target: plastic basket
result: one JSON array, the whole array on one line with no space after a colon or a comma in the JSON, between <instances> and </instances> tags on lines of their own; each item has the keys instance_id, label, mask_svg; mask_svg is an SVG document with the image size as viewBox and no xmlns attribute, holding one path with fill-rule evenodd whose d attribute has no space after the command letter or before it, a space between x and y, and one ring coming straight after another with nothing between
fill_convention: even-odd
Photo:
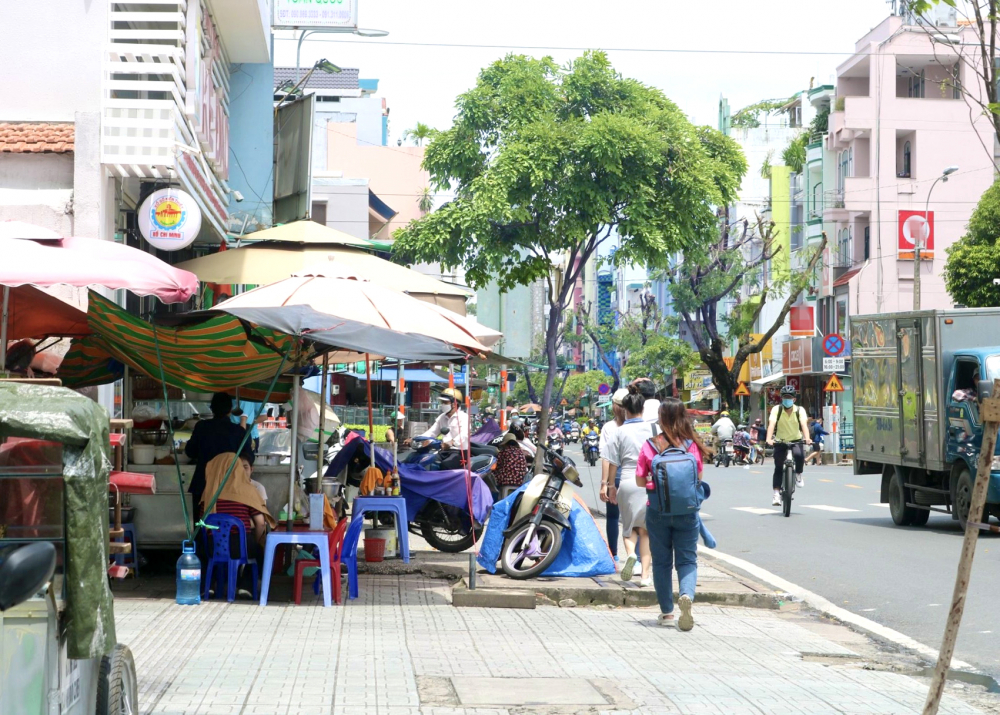
<instances>
[{"instance_id":1,"label":"plastic basket","mask_svg":"<svg viewBox=\"0 0 1000 715\"><path fill-rule=\"evenodd\" d=\"M365 562L382 562L384 558L386 542L385 539L370 539L366 538L364 542Z\"/></svg>"}]
</instances>

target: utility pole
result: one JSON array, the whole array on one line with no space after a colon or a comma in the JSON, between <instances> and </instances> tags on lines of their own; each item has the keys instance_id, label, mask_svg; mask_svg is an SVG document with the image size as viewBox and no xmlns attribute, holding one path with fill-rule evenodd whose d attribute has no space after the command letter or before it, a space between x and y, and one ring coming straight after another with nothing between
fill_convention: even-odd
<instances>
[{"instance_id":1,"label":"utility pole","mask_svg":"<svg viewBox=\"0 0 1000 715\"><path fill-rule=\"evenodd\" d=\"M924 220L924 230L914 238L914 277L913 310L920 311L921 253L925 237L929 239L931 231L931 225L929 221L929 204L932 192L939 181L947 182L948 176L958 170L958 166L949 166L935 180L930 187L925 205Z\"/></svg>"}]
</instances>

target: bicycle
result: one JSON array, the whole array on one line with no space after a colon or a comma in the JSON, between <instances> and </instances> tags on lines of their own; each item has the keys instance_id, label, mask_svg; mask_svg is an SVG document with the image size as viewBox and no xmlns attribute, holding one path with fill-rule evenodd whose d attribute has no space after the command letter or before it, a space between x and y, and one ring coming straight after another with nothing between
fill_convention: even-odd
<instances>
[{"instance_id":1,"label":"bicycle","mask_svg":"<svg viewBox=\"0 0 1000 715\"><path fill-rule=\"evenodd\" d=\"M781 489L782 512L785 517L790 517L791 504L796 485L796 479L794 458L792 448L795 446L804 444L804 440L797 440L790 442L784 442L776 440L774 442L775 446L781 445L787 447L783 471L783 475Z\"/></svg>"}]
</instances>

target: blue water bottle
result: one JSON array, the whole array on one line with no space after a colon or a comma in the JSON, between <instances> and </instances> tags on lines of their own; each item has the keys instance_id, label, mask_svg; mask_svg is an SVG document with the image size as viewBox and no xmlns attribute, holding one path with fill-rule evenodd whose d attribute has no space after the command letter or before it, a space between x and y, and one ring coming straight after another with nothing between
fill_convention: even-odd
<instances>
[{"instance_id":1,"label":"blue water bottle","mask_svg":"<svg viewBox=\"0 0 1000 715\"><path fill-rule=\"evenodd\" d=\"M176 573L176 603L182 605L196 605L201 603L201 565L200 560L195 553L195 546L193 541L184 540L182 544L182 553L177 562Z\"/></svg>"}]
</instances>

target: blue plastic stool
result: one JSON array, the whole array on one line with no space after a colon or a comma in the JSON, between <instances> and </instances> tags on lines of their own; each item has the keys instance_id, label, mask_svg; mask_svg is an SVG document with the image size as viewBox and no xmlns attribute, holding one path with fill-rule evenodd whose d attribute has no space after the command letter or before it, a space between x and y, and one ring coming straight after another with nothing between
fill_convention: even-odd
<instances>
[{"instance_id":1,"label":"blue plastic stool","mask_svg":"<svg viewBox=\"0 0 1000 715\"><path fill-rule=\"evenodd\" d=\"M126 566L132 569L137 577L139 575L137 542L135 528L133 523L123 523L122 528L125 534L117 543L131 543L132 547L131 552L127 554L121 553L114 555L116 565Z\"/></svg>"},{"instance_id":2,"label":"blue plastic stool","mask_svg":"<svg viewBox=\"0 0 1000 715\"><path fill-rule=\"evenodd\" d=\"M314 545L317 549L319 556L324 602L325 607L332 607L329 538L327 531L312 531L310 532L272 532L268 534L266 542L263 569L264 575L260 596L260 606L266 606L269 592L270 580L273 568L274 554L278 546L282 544L303 545Z\"/></svg>"},{"instance_id":3,"label":"blue plastic stool","mask_svg":"<svg viewBox=\"0 0 1000 715\"><path fill-rule=\"evenodd\" d=\"M236 600L237 580L240 566L251 565L253 576L252 595L255 601L258 597L258 584L259 574L257 561L248 559L246 547L246 533L245 526L241 520L229 515L221 514L210 514L205 519L205 524L220 527L212 532L213 553L211 554L207 564L203 596L204 600L209 600L209 590L212 583L213 571L217 566L220 570L216 574L216 596L220 596L223 577L226 577L227 591L227 601L232 602ZM231 554L230 549L231 531L237 529L240 550L238 555Z\"/></svg>"},{"instance_id":4,"label":"blue plastic stool","mask_svg":"<svg viewBox=\"0 0 1000 715\"><path fill-rule=\"evenodd\" d=\"M409 563L410 559L408 540L408 522L406 505L404 497L380 497L360 496L355 498L352 506L351 515L352 520L363 521L365 512L393 512L396 516L396 529L398 537L400 554L404 563ZM353 546L356 552L357 538L353 542Z\"/></svg>"}]
</instances>

